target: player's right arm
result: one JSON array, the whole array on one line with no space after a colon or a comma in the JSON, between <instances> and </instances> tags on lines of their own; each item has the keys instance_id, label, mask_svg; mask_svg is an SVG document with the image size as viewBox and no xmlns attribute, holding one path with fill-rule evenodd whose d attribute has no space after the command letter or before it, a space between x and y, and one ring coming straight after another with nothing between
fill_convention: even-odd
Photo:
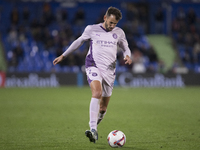
<instances>
[{"instance_id":1,"label":"player's right arm","mask_svg":"<svg viewBox=\"0 0 200 150\"><path fill-rule=\"evenodd\" d=\"M61 62L71 53L76 50L80 47L81 47L84 42L89 39L90 39L90 33L89 35L91 27L89 26L87 26L84 31L82 35L72 43L69 47L63 54L58 57L54 59L53 64L55 65Z\"/></svg>"},{"instance_id":2,"label":"player's right arm","mask_svg":"<svg viewBox=\"0 0 200 150\"><path fill-rule=\"evenodd\" d=\"M62 55L60 55L60 56L54 59L53 64L55 65L63 61L65 57Z\"/></svg>"}]
</instances>

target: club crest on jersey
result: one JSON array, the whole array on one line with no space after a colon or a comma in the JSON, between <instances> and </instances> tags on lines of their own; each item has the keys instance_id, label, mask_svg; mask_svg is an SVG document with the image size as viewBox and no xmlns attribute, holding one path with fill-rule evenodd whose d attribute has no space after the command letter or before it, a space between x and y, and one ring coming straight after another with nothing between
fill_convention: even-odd
<instances>
[{"instance_id":1,"label":"club crest on jersey","mask_svg":"<svg viewBox=\"0 0 200 150\"><path fill-rule=\"evenodd\" d=\"M97 76L97 73L93 72L92 75L93 76L95 76L93 77Z\"/></svg>"},{"instance_id":2,"label":"club crest on jersey","mask_svg":"<svg viewBox=\"0 0 200 150\"><path fill-rule=\"evenodd\" d=\"M115 39L117 39L117 34L115 32L113 35L114 40Z\"/></svg>"}]
</instances>

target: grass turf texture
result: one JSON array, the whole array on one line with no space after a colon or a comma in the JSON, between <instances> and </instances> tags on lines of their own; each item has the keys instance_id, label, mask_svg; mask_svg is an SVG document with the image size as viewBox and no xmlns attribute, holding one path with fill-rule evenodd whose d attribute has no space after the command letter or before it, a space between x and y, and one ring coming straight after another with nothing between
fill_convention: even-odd
<instances>
[{"instance_id":1,"label":"grass turf texture","mask_svg":"<svg viewBox=\"0 0 200 150\"><path fill-rule=\"evenodd\" d=\"M122 130L128 139L123 149L144 150L200 150L200 87L176 88L118 88L114 88L113 95L109 104L107 113L104 119L98 127L99 139L96 144L90 143L84 134L85 130L90 128L88 126L89 117L90 89L87 87L82 88L72 87L64 87L60 88L16 88L0 89L0 150L88 150L111 149L107 143L107 136L109 132L115 129Z\"/></svg>"}]
</instances>

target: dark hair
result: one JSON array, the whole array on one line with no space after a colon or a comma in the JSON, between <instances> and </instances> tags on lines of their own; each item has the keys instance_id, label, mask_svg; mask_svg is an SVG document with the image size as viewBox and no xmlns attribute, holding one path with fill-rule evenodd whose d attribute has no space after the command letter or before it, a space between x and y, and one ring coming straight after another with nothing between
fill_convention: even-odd
<instances>
[{"instance_id":1,"label":"dark hair","mask_svg":"<svg viewBox=\"0 0 200 150\"><path fill-rule=\"evenodd\" d=\"M111 6L111 8L110 6L106 12L106 16L110 17L110 15L114 15L115 16L117 21L121 20L122 18L122 14L120 10L116 8Z\"/></svg>"}]
</instances>

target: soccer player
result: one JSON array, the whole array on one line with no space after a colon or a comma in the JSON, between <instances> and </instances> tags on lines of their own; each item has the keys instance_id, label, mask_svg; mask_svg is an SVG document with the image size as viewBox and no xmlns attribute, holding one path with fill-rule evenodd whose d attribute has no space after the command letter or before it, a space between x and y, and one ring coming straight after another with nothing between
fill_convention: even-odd
<instances>
[{"instance_id":1,"label":"soccer player","mask_svg":"<svg viewBox=\"0 0 200 150\"><path fill-rule=\"evenodd\" d=\"M65 52L54 60L53 63L55 65L59 63L63 60L71 53L76 50L86 41L90 41L90 46L85 60L85 64L87 79L91 89L92 97L90 103L90 109L89 113L90 118L89 122L90 130L86 130L85 134L89 139L90 141L95 143L98 138L97 127L103 118L106 113L108 104L112 93L115 77L116 63L117 51L118 47L122 49L125 63L130 65L132 62L131 58L131 54L125 35L124 31L120 28L116 26L119 21L122 17L121 11L114 7L109 7L104 17L104 22L102 23L87 26L81 36L73 42Z\"/></svg>"}]
</instances>

